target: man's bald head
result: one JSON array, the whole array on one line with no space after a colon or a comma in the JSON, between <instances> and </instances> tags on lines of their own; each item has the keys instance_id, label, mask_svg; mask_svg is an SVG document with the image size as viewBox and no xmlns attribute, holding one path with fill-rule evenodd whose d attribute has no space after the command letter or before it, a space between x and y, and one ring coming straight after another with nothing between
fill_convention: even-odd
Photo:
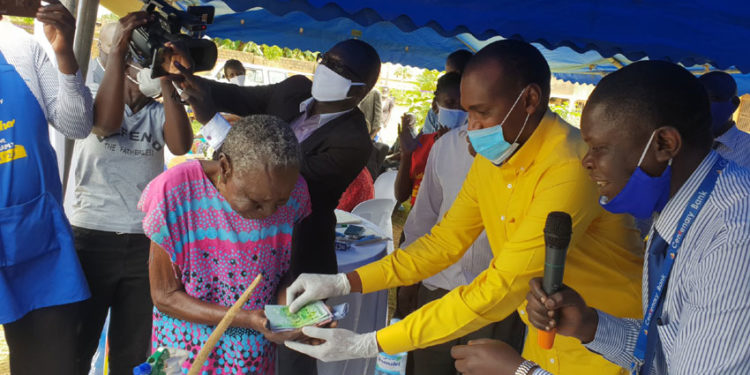
<instances>
[{"instance_id":1,"label":"man's bald head","mask_svg":"<svg viewBox=\"0 0 750 375\"><path fill-rule=\"evenodd\" d=\"M370 45L363 41L355 39L350 39L338 43L331 48L326 54L331 58L336 60L350 70L352 76L345 76L349 79L356 82L365 82L368 93L375 85L379 76L381 65L380 57L376 50Z\"/></svg>"},{"instance_id":2,"label":"man's bald head","mask_svg":"<svg viewBox=\"0 0 750 375\"><path fill-rule=\"evenodd\" d=\"M737 84L732 76L724 72L718 71L714 71L702 75L699 80L705 89L711 103L712 125L712 132L716 138L725 132L733 125L732 116L740 104L740 100L737 94Z\"/></svg>"},{"instance_id":3,"label":"man's bald head","mask_svg":"<svg viewBox=\"0 0 750 375\"><path fill-rule=\"evenodd\" d=\"M714 71L704 74L698 78L699 80L706 90L711 101L725 101L737 96L737 85L733 77L727 73L719 71Z\"/></svg>"},{"instance_id":4,"label":"man's bald head","mask_svg":"<svg viewBox=\"0 0 750 375\"><path fill-rule=\"evenodd\" d=\"M483 69L488 65L496 65L502 72L502 80L498 84L497 89L515 96L525 87L532 83L538 85L541 90L541 102L547 103L549 99L551 74L549 66L543 55L534 47L530 44L522 41L506 39L491 43L483 48L474 55L468 63L464 71L464 75Z\"/></svg>"},{"instance_id":5,"label":"man's bald head","mask_svg":"<svg viewBox=\"0 0 750 375\"><path fill-rule=\"evenodd\" d=\"M461 74L464 70L469 60L473 57L473 53L465 49L461 49L453 52L446 58L445 66L445 70L447 73L454 72Z\"/></svg>"},{"instance_id":6,"label":"man's bald head","mask_svg":"<svg viewBox=\"0 0 750 375\"><path fill-rule=\"evenodd\" d=\"M114 42L114 38L117 26L117 22L110 22L112 23L107 23L101 26L99 36L99 47L100 51L106 54L110 53L112 46Z\"/></svg>"},{"instance_id":7,"label":"man's bald head","mask_svg":"<svg viewBox=\"0 0 750 375\"><path fill-rule=\"evenodd\" d=\"M680 134L684 142L692 146L703 148L710 147L713 138L710 132L711 117L708 97L698 79L681 66L666 61L640 61L627 66L604 77L591 94L584 110L584 116L595 108L604 116L602 123L631 135L638 135L640 139L644 139L657 128L668 126L676 129Z\"/></svg>"},{"instance_id":8,"label":"man's bald head","mask_svg":"<svg viewBox=\"0 0 750 375\"><path fill-rule=\"evenodd\" d=\"M98 41L99 54L99 58L103 66L106 66L108 57L114 43L114 37L116 32L117 26L117 22L110 22L102 25L100 29Z\"/></svg>"}]
</instances>

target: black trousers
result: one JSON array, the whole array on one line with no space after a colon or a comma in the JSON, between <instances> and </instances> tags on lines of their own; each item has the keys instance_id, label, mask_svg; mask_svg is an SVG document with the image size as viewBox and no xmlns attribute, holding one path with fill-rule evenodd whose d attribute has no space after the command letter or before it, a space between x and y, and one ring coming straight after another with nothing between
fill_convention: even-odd
<instances>
[{"instance_id":1,"label":"black trousers","mask_svg":"<svg viewBox=\"0 0 750 375\"><path fill-rule=\"evenodd\" d=\"M277 345L277 366L276 375L317 375L317 360L299 352L290 349L283 345Z\"/></svg>"},{"instance_id":2,"label":"black trousers","mask_svg":"<svg viewBox=\"0 0 750 375\"><path fill-rule=\"evenodd\" d=\"M109 345L109 369L111 375L131 375L133 368L147 359L151 351L150 345L153 307L151 298L148 271L150 241L144 234L120 234L73 227L76 249L93 297L82 304L80 330L76 360L78 367L78 374L84 375L88 374L93 356L96 351L107 313L110 308Z\"/></svg>"},{"instance_id":3,"label":"black trousers","mask_svg":"<svg viewBox=\"0 0 750 375\"><path fill-rule=\"evenodd\" d=\"M48 374L71 375L75 373L76 338L78 315L81 302L49 307L33 310L14 322L3 324L5 338L9 348L10 356L10 370L12 375L27 375Z\"/></svg>"},{"instance_id":4,"label":"black trousers","mask_svg":"<svg viewBox=\"0 0 750 375\"><path fill-rule=\"evenodd\" d=\"M413 351L414 375L421 375L425 374L434 375L457 375L453 359L450 353L452 347L456 345L466 345L468 341L483 338L488 338L500 340L506 342L520 354L522 350L525 337L525 326L516 311L502 321L491 324L463 337L423 349ZM420 307L426 304L439 299L446 295L449 291L441 289L431 291L420 283L417 300Z\"/></svg>"}]
</instances>

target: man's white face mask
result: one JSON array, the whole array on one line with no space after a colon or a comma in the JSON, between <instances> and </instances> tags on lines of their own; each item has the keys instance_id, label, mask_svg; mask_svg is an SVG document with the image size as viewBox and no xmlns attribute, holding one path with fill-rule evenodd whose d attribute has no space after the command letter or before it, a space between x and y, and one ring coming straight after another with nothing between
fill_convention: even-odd
<instances>
[{"instance_id":1,"label":"man's white face mask","mask_svg":"<svg viewBox=\"0 0 750 375\"><path fill-rule=\"evenodd\" d=\"M354 82L338 74L323 64L319 64L316 69L313 80L312 89L312 95L314 99L320 102L333 102L343 100L349 98L348 93L352 86L364 86L364 83Z\"/></svg>"}]
</instances>

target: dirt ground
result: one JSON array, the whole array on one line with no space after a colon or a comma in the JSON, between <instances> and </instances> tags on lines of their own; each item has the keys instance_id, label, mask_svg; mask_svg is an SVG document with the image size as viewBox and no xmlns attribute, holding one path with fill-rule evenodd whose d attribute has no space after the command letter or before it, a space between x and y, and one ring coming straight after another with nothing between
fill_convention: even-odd
<instances>
[{"instance_id":1,"label":"dirt ground","mask_svg":"<svg viewBox=\"0 0 750 375\"><path fill-rule=\"evenodd\" d=\"M4 331L1 324L0 327L0 375L6 375L10 374L9 361L9 352L4 336Z\"/></svg>"}]
</instances>

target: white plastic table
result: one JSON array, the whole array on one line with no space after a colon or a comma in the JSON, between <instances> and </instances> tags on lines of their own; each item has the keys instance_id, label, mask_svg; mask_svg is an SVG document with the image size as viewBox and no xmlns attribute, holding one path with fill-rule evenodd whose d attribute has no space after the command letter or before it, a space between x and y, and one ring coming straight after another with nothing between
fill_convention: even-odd
<instances>
[{"instance_id":1,"label":"white plastic table","mask_svg":"<svg viewBox=\"0 0 750 375\"><path fill-rule=\"evenodd\" d=\"M358 333L365 333L377 330L384 327L386 323L387 305L387 291L366 294L356 293L345 296L328 299L327 303L332 306L345 302L349 303L349 311L346 317L338 322L338 327L348 329ZM388 240L359 245L354 245L348 251L337 251L338 272L350 272L359 267L379 259L386 255ZM318 360L318 375L369 375L374 373L375 358L370 358L326 363ZM382 231L375 225L368 221L358 217L362 222L356 225L364 226L382 235Z\"/></svg>"}]
</instances>

